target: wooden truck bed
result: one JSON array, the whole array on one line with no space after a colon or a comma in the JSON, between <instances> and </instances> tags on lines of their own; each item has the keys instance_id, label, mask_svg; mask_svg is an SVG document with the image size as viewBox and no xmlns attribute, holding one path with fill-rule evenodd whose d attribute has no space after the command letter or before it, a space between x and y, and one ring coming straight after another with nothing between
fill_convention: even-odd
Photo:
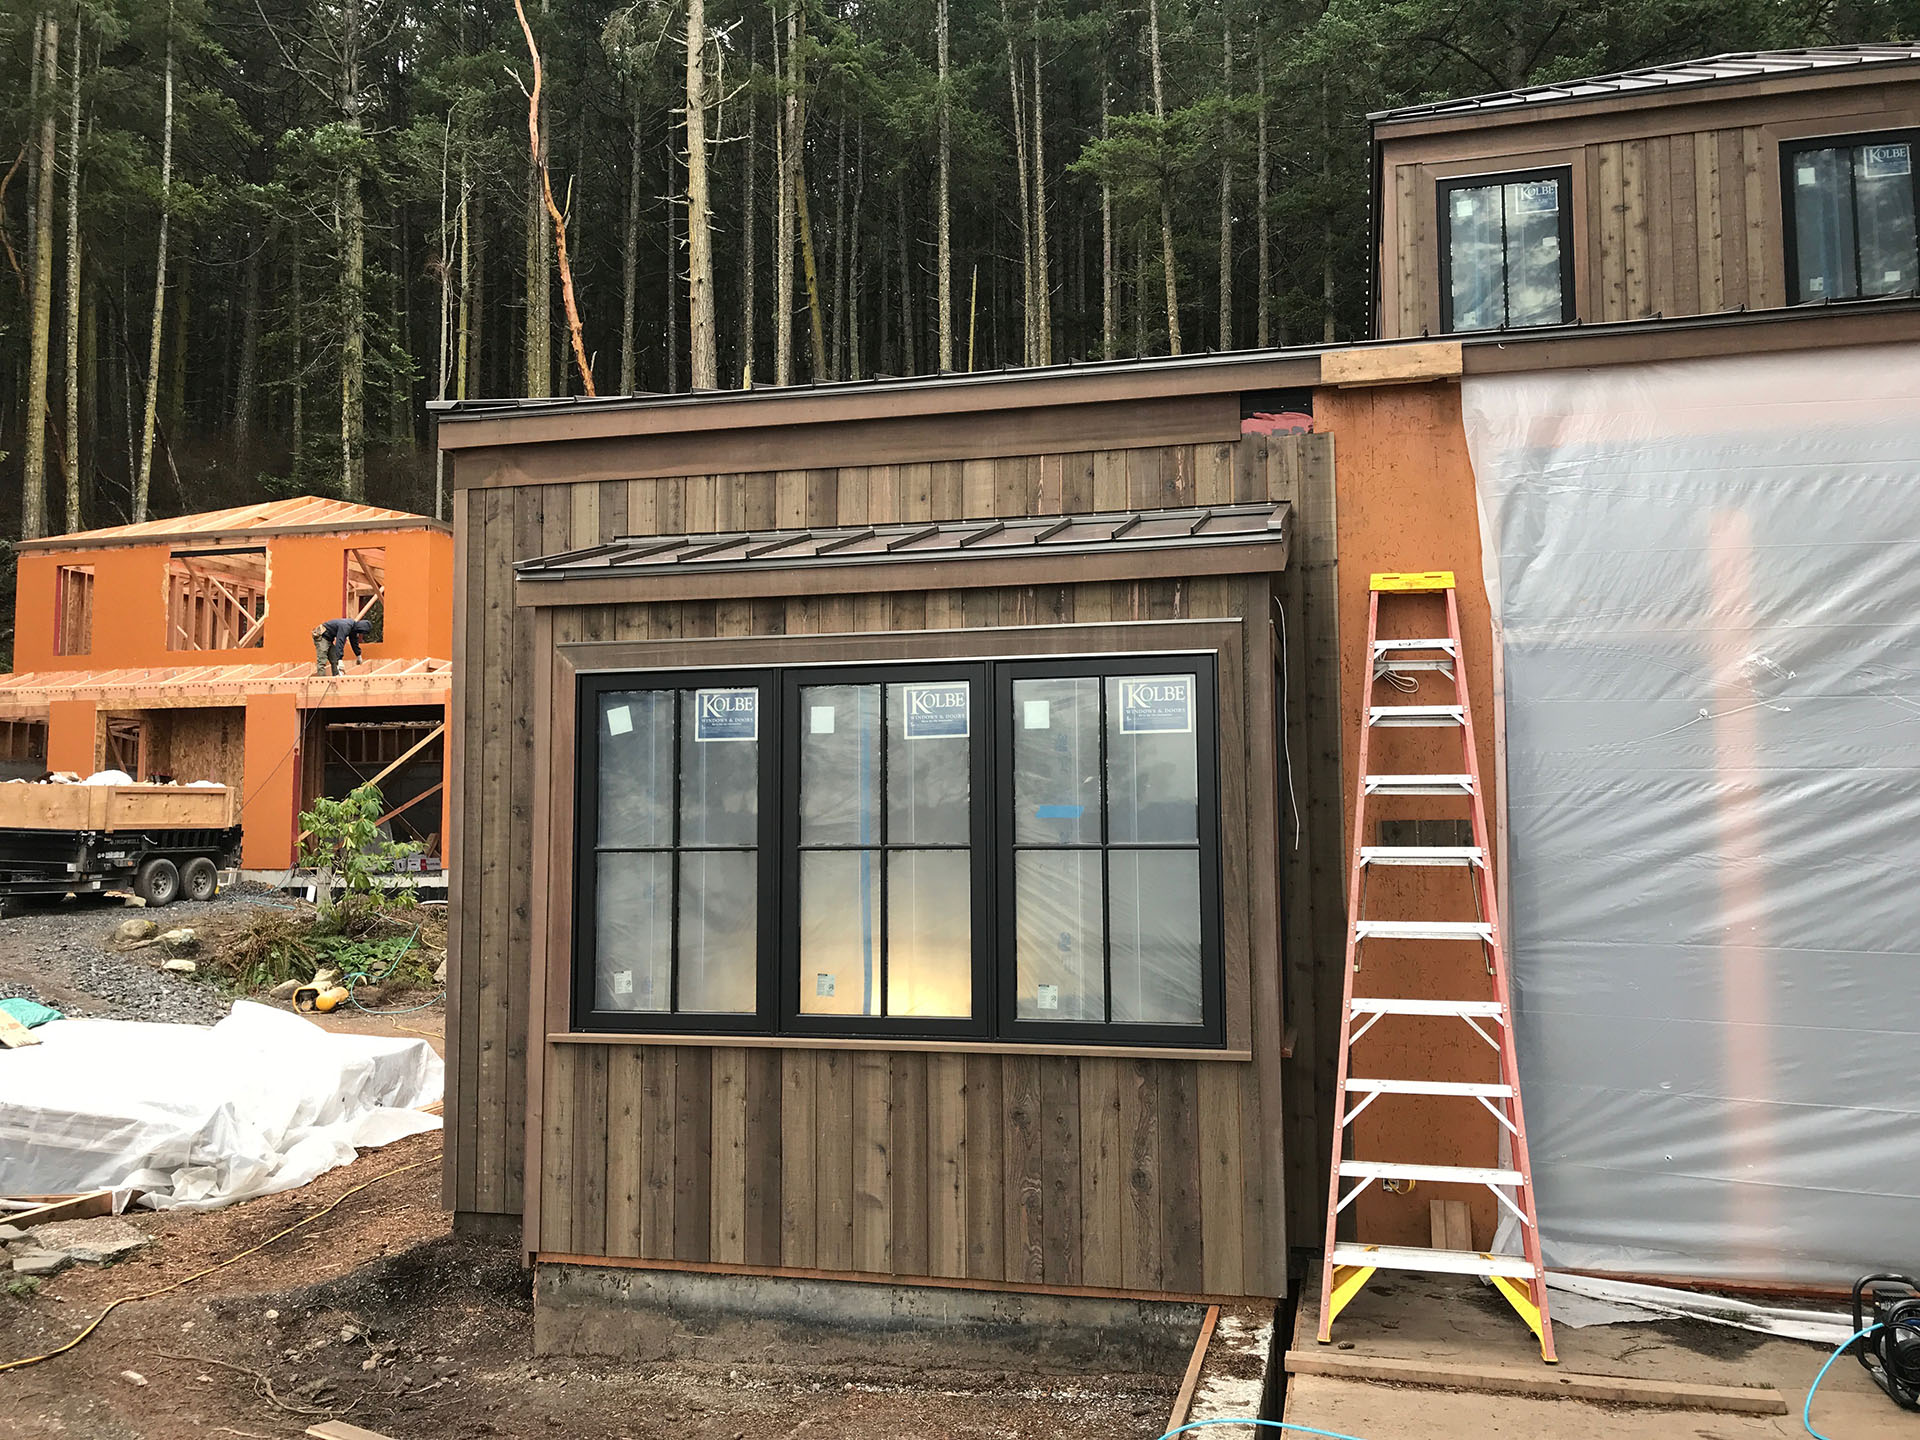
<instances>
[{"instance_id":1,"label":"wooden truck bed","mask_svg":"<svg viewBox=\"0 0 1920 1440\"><path fill-rule=\"evenodd\" d=\"M115 832L184 829L204 830L225 829L235 824L235 798L231 787L150 785L98 786L43 783L0 783L0 829Z\"/></svg>"}]
</instances>

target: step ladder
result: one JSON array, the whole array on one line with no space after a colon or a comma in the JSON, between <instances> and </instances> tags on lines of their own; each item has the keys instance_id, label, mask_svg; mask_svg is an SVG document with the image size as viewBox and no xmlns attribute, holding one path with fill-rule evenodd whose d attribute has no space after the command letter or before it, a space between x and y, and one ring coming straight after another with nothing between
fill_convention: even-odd
<instances>
[{"instance_id":1,"label":"step ladder","mask_svg":"<svg viewBox=\"0 0 1920 1440\"><path fill-rule=\"evenodd\" d=\"M1334 1104L1339 1121L1334 1132L1318 1340L1330 1344L1333 1321L1378 1269L1480 1275L1498 1289L1534 1333L1548 1364L1555 1358L1513 1036L1510 986L1488 853L1488 830L1464 665L1454 574L1442 572L1373 574L1367 643L1371 669L1363 711L1354 817L1341 1033ZM1520 1225L1523 1256L1337 1240L1338 1217L1376 1181L1390 1185L1424 1182L1485 1185ZM1509 1162L1496 1168L1346 1158L1346 1133L1357 1117L1376 1102L1406 1096L1438 1097L1484 1106L1508 1141ZM1383 1019L1398 1016L1458 1018L1499 1054L1497 1082L1449 1078L1360 1078L1352 1070L1353 1048ZM1482 952L1492 995L1454 998L1369 997L1355 992L1370 941L1470 942ZM1475 921L1374 918L1363 913L1370 873L1386 866L1461 870L1475 902ZM1471 819L1472 844L1391 846L1368 843L1369 811L1381 800L1404 796L1436 796L1464 800ZM1374 773L1370 763L1375 729L1446 728L1456 731L1461 751L1460 773ZM1434 595L1444 600L1445 637L1381 638L1382 612L1431 607ZM1394 677L1389 695L1377 693L1388 675Z\"/></svg>"}]
</instances>

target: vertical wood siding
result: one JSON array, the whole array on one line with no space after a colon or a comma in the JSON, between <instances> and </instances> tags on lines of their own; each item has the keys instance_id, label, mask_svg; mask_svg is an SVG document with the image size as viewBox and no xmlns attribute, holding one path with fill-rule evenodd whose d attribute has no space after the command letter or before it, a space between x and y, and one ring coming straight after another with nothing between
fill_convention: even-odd
<instances>
[{"instance_id":1,"label":"vertical wood siding","mask_svg":"<svg viewBox=\"0 0 1920 1440\"><path fill-rule=\"evenodd\" d=\"M1329 920L1305 901L1287 906L1283 977L1272 961L1228 990L1248 1005L1254 1062L768 1048L701 1045L541 1044L538 1230L527 1246L554 1253L1206 1294L1280 1294L1284 1288L1290 1174L1310 1200L1318 1179L1314 1060L1291 1107L1283 1099L1280 1051L1289 1025L1314 1046L1312 952ZM524 1207L531 933L534 646L530 620L512 606L512 561L629 534L960 518L1285 499L1297 504L1304 558L1314 555L1312 496L1331 496L1331 442L1322 435L995 460L644 479L460 492L466 763L458 780L464 845L453 917L456 970L449 1034L449 1194L458 1210L514 1215ZM1309 883L1308 861L1282 846L1269 808L1255 825L1244 796L1280 785L1258 737L1273 735L1279 656L1265 644L1274 586L1255 577L576 608L552 612L555 643L1216 617L1245 619L1244 671L1222 676L1222 764L1240 788L1227 807L1225 950L1239 964L1282 925L1277 887ZM1302 642L1287 654L1288 732L1297 760L1318 737L1298 729L1315 671L1306 583L1287 576L1278 594Z\"/></svg>"}]
</instances>

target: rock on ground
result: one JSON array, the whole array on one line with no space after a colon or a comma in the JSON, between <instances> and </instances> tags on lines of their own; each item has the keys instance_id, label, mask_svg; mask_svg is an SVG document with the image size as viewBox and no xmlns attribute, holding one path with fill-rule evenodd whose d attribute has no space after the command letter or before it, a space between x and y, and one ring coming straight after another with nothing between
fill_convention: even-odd
<instances>
[{"instance_id":1,"label":"rock on ground","mask_svg":"<svg viewBox=\"0 0 1920 1440\"><path fill-rule=\"evenodd\" d=\"M42 1251L57 1252L76 1262L95 1264L110 1263L148 1244L150 1239L129 1221L115 1217L49 1222L31 1229L27 1242Z\"/></svg>"}]
</instances>

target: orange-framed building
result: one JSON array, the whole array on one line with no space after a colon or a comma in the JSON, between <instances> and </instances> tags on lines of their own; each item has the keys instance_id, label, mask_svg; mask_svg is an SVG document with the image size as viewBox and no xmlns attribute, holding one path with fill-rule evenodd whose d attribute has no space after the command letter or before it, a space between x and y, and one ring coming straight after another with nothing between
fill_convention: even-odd
<instances>
[{"instance_id":1,"label":"orange-framed building","mask_svg":"<svg viewBox=\"0 0 1920 1440\"><path fill-rule=\"evenodd\" d=\"M19 543L13 674L0 676L0 732L10 773L122 769L140 779L217 780L240 790L246 868L280 870L295 863L299 813L317 795L338 795L369 779L381 784L396 838L420 841L434 870L446 861L445 720L451 694L452 544L448 527L427 517L317 497L298 498ZM343 614L374 622L364 661L336 677L316 674L312 627Z\"/></svg>"}]
</instances>

